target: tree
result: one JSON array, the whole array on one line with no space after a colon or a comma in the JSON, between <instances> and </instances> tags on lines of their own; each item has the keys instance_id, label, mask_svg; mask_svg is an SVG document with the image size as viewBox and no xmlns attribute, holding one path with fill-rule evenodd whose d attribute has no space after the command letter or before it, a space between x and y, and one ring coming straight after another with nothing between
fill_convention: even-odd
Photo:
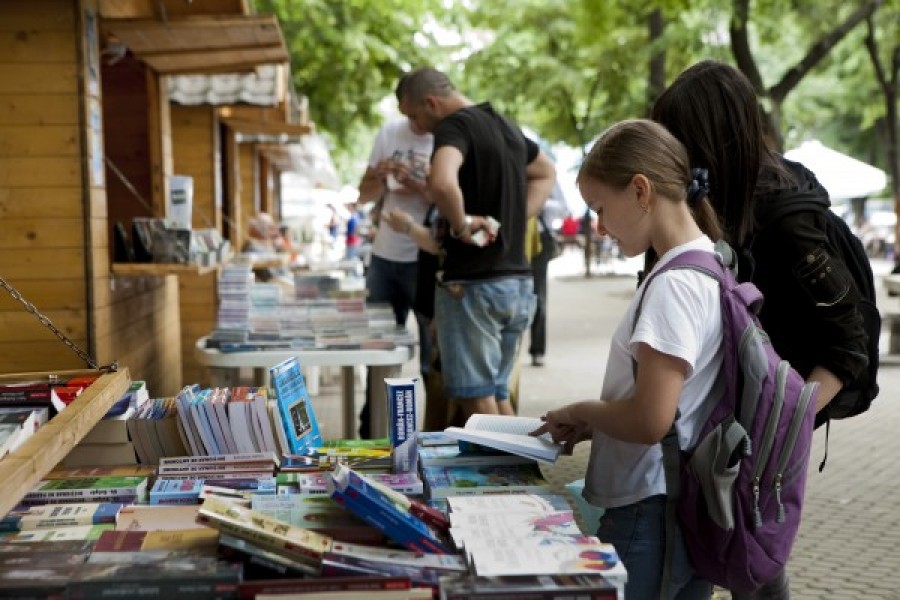
<instances>
[{"instance_id":1,"label":"tree","mask_svg":"<svg viewBox=\"0 0 900 600\"><path fill-rule=\"evenodd\" d=\"M840 23L822 34L809 48L805 55L796 63L785 71L778 82L768 88L764 83L751 47L749 34L750 16L749 0L732 0L732 14L729 28L732 52L738 67L748 78L761 98L768 101L767 112L770 130L779 143L783 146L782 129L782 107L786 97L815 66L826 57L831 49L836 45L857 25L872 15L877 8L882 4L884 0L869 0L864 2Z\"/></svg>"},{"instance_id":2,"label":"tree","mask_svg":"<svg viewBox=\"0 0 900 600\"><path fill-rule=\"evenodd\" d=\"M898 140L900 124L898 120L898 95L900 95L900 43L897 38L900 33L900 3L894 2L890 13L882 15L880 33L871 15L867 19L867 30L865 45L870 58L877 82L884 99L884 123L887 151L887 163L891 182L895 213L900 213L900 149ZM889 57L886 61L882 59L881 44L886 43L885 52ZM900 221L895 228L895 239L900 239Z\"/></svg>"},{"instance_id":3,"label":"tree","mask_svg":"<svg viewBox=\"0 0 900 600\"><path fill-rule=\"evenodd\" d=\"M435 37L436 23L447 14L440 0L345 0L337 3L332 0L255 0L258 12L277 14L291 57L291 77L296 90L308 98L310 118L330 142L336 162L346 182L360 168L352 163L360 157L360 147L367 147L372 131L381 121L380 103L392 95L397 79L403 72L420 65L439 63L444 57L445 50Z\"/></svg>"}]
</instances>

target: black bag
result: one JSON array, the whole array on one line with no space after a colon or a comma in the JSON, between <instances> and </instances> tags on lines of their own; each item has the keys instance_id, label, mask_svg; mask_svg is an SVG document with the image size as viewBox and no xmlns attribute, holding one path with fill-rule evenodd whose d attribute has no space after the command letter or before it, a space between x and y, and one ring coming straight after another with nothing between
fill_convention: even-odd
<instances>
[{"instance_id":1,"label":"black bag","mask_svg":"<svg viewBox=\"0 0 900 600\"><path fill-rule=\"evenodd\" d=\"M537 218L539 222L540 228L541 253L546 255L550 261L561 256L562 249L553 232L544 219L542 214L539 214Z\"/></svg>"},{"instance_id":2,"label":"black bag","mask_svg":"<svg viewBox=\"0 0 900 600\"><path fill-rule=\"evenodd\" d=\"M767 216L766 221L770 223L789 214L805 211L817 211L826 214L826 235L830 243L846 266L852 277L861 299L858 307L868 339L867 350L868 366L854 381L843 388L828 405L826 418L843 419L863 413L870 408L872 402L879 392L877 373L879 366L879 343L882 321L876 303L876 292L870 260L861 241L850 229L844 220L828 208L813 202L795 201L786 203ZM817 419L817 426L823 422L821 413Z\"/></svg>"}]
</instances>

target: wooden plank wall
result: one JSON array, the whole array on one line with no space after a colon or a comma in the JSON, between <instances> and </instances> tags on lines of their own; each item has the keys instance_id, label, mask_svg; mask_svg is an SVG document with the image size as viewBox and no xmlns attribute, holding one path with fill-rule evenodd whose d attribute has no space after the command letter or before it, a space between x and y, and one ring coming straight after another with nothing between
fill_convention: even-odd
<instances>
[{"instance_id":1,"label":"wooden plank wall","mask_svg":"<svg viewBox=\"0 0 900 600\"><path fill-rule=\"evenodd\" d=\"M78 9L70 0L6 0L0 3L0 275L17 289L78 345L87 350L86 276L85 255L85 207L82 168L82 104L79 92ZM4 291L0 289L0 372L22 372L82 368L86 364Z\"/></svg>"},{"instance_id":2,"label":"wooden plank wall","mask_svg":"<svg viewBox=\"0 0 900 600\"><path fill-rule=\"evenodd\" d=\"M185 106L172 103L170 107L173 161L175 174L192 175L194 184L193 213L193 227L215 227L221 230L222 217L221 198L220 151L217 132L219 123L211 106ZM198 276L179 276L182 365L182 377L185 384L197 383L208 384L209 378L205 368L198 364L194 356L194 346L197 339L210 333L215 325L217 307L216 274Z\"/></svg>"}]
</instances>

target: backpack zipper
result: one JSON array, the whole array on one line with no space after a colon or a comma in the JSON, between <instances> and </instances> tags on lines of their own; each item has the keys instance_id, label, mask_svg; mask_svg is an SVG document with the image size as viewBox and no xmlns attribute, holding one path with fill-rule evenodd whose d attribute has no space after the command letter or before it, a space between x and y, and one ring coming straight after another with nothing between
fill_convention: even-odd
<instances>
[{"instance_id":1,"label":"backpack zipper","mask_svg":"<svg viewBox=\"0 0 900 600\"><path fill-rule=\"evenodd\" d=\"M816 388L816 384L805 384L802 389L800 398L795 412L776 468L776 472L773 482L776 496L777 510L776 523L783 523L786 517L781 497L784 472L788 461L794 450L808 408Z\"/></svg>"},{"instance_id":2,"label":"backpack zipper","mask_svg":"<svg viewBox=\"0 0 900 600\"><path fill-rule=\"evenodd\" d=\"M759 448L759 455L754 472L753 483L754 506L753 511L753 519L755 527L759 527L763 524L759 507L761 478L766 466L769 456L774 444L774 440L784 401L784 393L790 365L787 361L782 360L778 366L775 383L776 390L774 403L767 422L761 448Z\"/></svg>"}]
</instances>

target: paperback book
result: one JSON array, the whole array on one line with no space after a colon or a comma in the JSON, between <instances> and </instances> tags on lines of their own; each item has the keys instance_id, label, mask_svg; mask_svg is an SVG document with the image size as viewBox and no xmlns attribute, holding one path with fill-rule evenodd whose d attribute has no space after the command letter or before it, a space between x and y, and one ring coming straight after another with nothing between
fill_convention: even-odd
<instances>
[{"instance_id":1,"label":"paperback book","mask_svg":"<svg viewBox=\"0 0 900 600\"><path fill-rule=\"evenodd\" d=\"M541 419L527 417L503 415L474 414L466 422L464 427L449 427L444 430L445 434L452 438L494 448L526 457L551 463L555 463L562 451L562 445L553 443L548 433L538 437L528 435L542 425Z\"/></svg>"},{"instance_id":2,"label":"paperback book","mask_svg":"<svg viewBox=\"0 0 900 600\"><path fill-rule=\"evenodd\" d=\"M422 474L428 498L445 498L457 495L502 494L517 493L550 493L550 488L536 463L511 465L428 467L422 468Z\"/></svg>"},{"instance_id":3,"label":"paperback book","mask_svg":"<svg viewBox=\"0 0 900 600\"><path fill-rule=\"evenodd\" d=\"M139 501L146 497L148 479L144 477L130 477L102 476L67 479L42 480L29 492L23 498L23 503L30 504L44 504L62 502L106 501L110 497L130 497L135 501Z\"/></svg>"},{"instance_id":4,"label":"paperback book","mask_svg":"<svg viewBox=\"0 0 900 600\"><path fill-rule=\"evenodd\" d=\"M331 548L332 541L330 537L271 518L263 514L211 496L205 500L198 513L198 522L247 541L292 559L314 566L318 565L323 554Z\"/></svg>"},{"instance_id":5,"label":"paperback book","mask_svg":"<svg viewBox=\"0 0 900 600\"><path fill-rule=\"evenodd\" d=\"M29 507L22 510L13 510L4 519L0 520L0 531L12 531L38 529L45 529L106 523L115 523L117 515L123 504L119 503L68 503L66 504L48 504Z\"/></svg>"},{"instance_id":6,"label":"paperback book","mask_svg":"<svg viewBox=\"0 0 900 600\"><path fill-rule=\"evenodd\" d=\"M366 477L342 465L329 477L329 493L337 503L382 532L388 537L402 546L411 550L430 553L445 554L452 553L451 547L425 521L409 512L406 507L398 504L393 498L374 486L368 483Z\"/></svg>"},{"instance_id":7,"label":"paperback book","mask_svg":"<svg viewBox=\"0 0 900 600\"><path fill-rule=\"evenodd\" d=\"M419 378L413 377L406 378L385 378L384 383L388 414L388 430L391 447L392 463L392 470L396 473L416 472L417 468L418 451L417 442L417 390L420 384Z\"/></svg>"},{"instance_id":8,"label":"paperback book","mask_svg":"<svg viewBox=\"0 0 900 600\"><path fill-rule=\"evenodd\" d=\"M473 465L480 466L534 463L534 459L492 448L466 443L464 448L459 444L452 445L420 446L418 453L421 467L442 466Z\"/></svg>"},{"instance_id":9,"label":"paperback book","mask_svg":"<svg viewBox=\"0 0 900 600\"><path fill-rule=\"evenodd\" d=\"M301 453L303 449L320 446L322 441L318 423L299 363L295 356L269 369L270 376L283 426L291 453Z\"/></svg>"}]
</instances>

